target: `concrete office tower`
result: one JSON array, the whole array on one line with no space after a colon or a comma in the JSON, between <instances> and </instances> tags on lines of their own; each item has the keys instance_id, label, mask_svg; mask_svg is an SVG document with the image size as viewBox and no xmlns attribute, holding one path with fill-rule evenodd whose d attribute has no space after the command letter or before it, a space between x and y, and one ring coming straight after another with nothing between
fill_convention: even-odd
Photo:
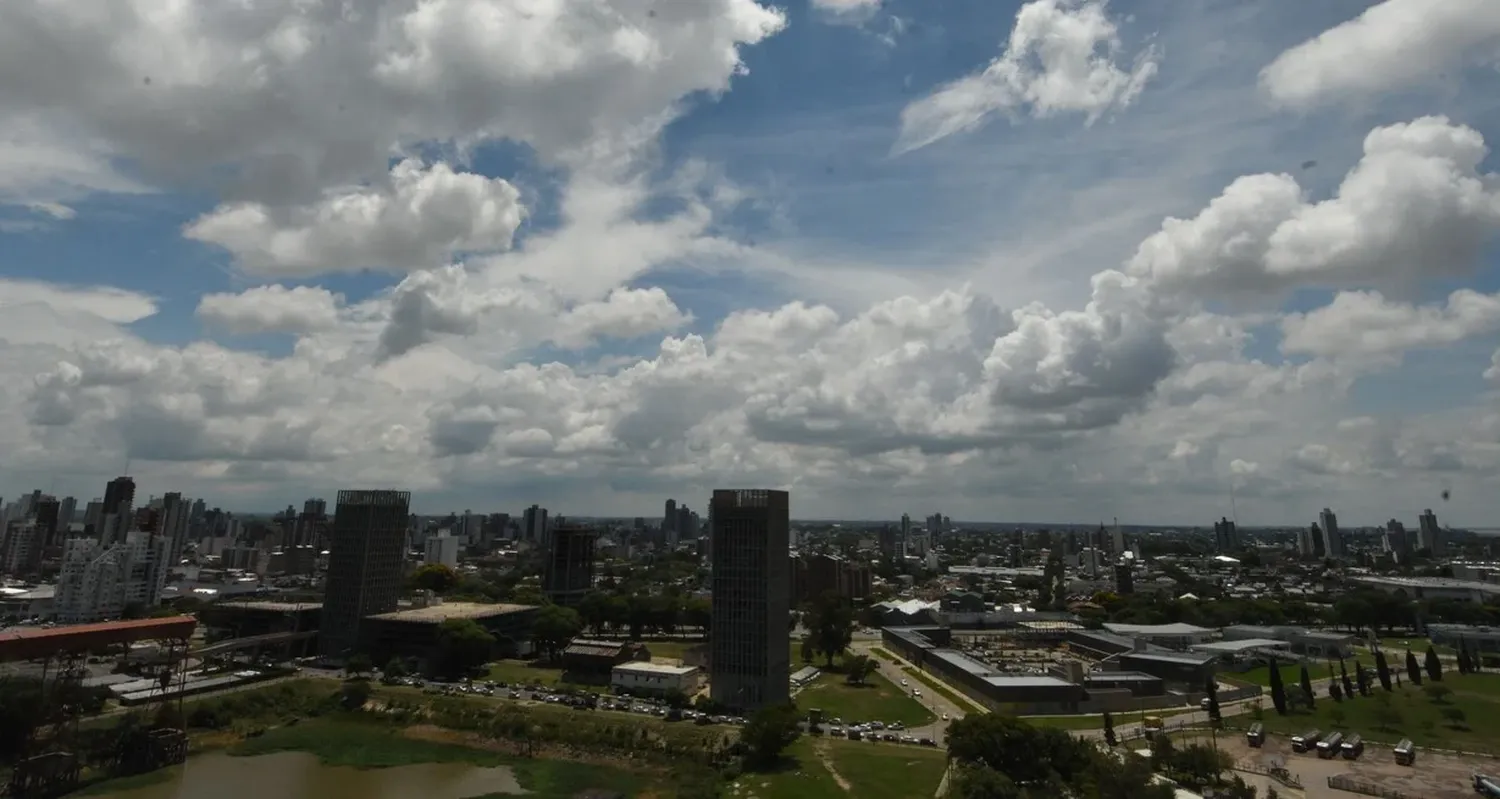
<instances>
[{"instance_id":1,"label":"concrete office tower","mask_svg":"<svg viewBox=\"0 0 1500 799\"><path fill-rule=\"evenodd\" d=\"M520 534L522 540L535 544L545 544L546 538L548 510L534 504L524 511Z\"/></svg>"},{"instance_id":2,"label":"concrete office tower","mask_svg":"<svg viewBox=\"0 0 1500 799\"><path fill-rule=\"evenodd\" d=\"M1323 535L1323 546L1324 556L1330 558L1342 557L1346 554L1336 515L1328 508L1324 508L1320 514L1320 522Z\"/></svg>"},{"instance_id":3,"label":"concrete office tower","mask_svg":"<svg viewBox=\"0 0 1500 799\"><path fill-rule=\"evenodd\" d=\"M1446 554L1446 542L1442 530L1439 526L1435 515L1431 509L1426 509L1419 517L1419 547L1428 550L1431 556L1440 557Z\"/></svg>"},{"instance_id":4,"label":"concrete office tower","mask_svg":"<svg viewBox=\"0 0 1500 799\"><path fill-rule=\"evenodd\" d=\"M67 496L61 502L58 521L60 531L66 536L70 526L76 518L77 501L75 497Z\"/></svg>"},{"instance_id":5,"label":"concrete office tower","mask_svg":"<svg viewBox=\"0 0 1500 799\"><path fill-rule=\"evenodd\" d=\"M189 520L191 512L191 503L184 500L180 492L168 492L163 497L158 531L168 543L168 557L173 562L180 560L188 540Z\"/></svg>"},{"instance_id":6,"label":"concrete office tower","mask_svg":"<svg viewBox=\"0 0 1500 799\"><path fill-rule=\"evenodd\" d=\"M1238 551L1240 547L1240 540L1236 524L1222 516L1220 521L1214 524L1216 551L1221 554Z\"/></svg>"},{"instance_id":7,"label":"concrete office tower","mask_svg":"<svg viewBox=\"0 0 1500 799\"><path fill-rule=\"evenodd\" d=\"M663 518L661 526L668 547L675 547L682 532L677 529L678 515L677 505L674 499L669 498L665 501Z\"/></svg>"},{"instance_id":8,"label":"concrete office tower","mask_svg":"<svg viewBox=\"0 0 1500 799\"><path fill-rule=\"evenodd\" d=\"M565 606L577 606L593 586L596 542L599 534L594 528L580 525L560 524L552 530L544 570L542 586L544 594L555 604Z\"/></svg>"},{"instance_id":9,"label":"concrete office tower","mask_svg":"<svg viewBox=\"0 0 1500 799\"><path fill-rule=\"evenodd\" d=\"M50 548L60 545L61 539L65 537L65 530L59 533L60 503L54 495L42 495L33 504L31 514L41 531L43 547Z\"/></svg>"},{"instance_id":10,"label":"concrete office tower","mask_svg":"<svg viewBox=\"0 0 1500 799\"><path fill-rule=\"evenodd\" d=\"M789 527L789 494L781 490L714 490L711 501L710 516L712 548L712 618L710 652L711 699L724 705L748 711L789 701Z\"/></svg>"},{"instance_id":11,"label":"concrete office tower","mask_svg":"<svg viewBox=\"0 0 1500 799\"><path fill-rule=\"evenodd\" d=\"M121 476L107 483L103 510L104 514L116 514L123 517L128 517L131 513L133 506L136 485L130 476Z\"/></svg>"},{"instance_id":12,"label":"concrete office tower","mask_svg":"<svg viewBox=\"0 0 1500 799\"><path fill-rule=\"evenodd\" d=\"M346 657L356 652L362 621L368 615L395 611L403 583L404 547L410 501L410 492L391 490L345 490L338 493L335 514L329 535L330 547L319 641L321 654L331 657Z\"/></svg>"},{"instance_id":13,"label":"concrete office tower","mask_svg":"<svg viewBox=\"0 0 1500 799\"><path fill-rule=\"evenodd\" d=\"M1321 543L1322 530L1316 522L1307 527L1300 530L1298 536L1298 552L1301 557L1308 558L1317 556Z\"/></svg>"}]
</instances>

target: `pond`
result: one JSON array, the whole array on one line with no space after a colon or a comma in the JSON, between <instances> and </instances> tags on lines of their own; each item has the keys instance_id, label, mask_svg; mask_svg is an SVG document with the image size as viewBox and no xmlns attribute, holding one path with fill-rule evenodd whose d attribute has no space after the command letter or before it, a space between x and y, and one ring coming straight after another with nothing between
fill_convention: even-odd
<instances>
[{"instance_id":1,"label":"pond","mask_svg":"<svg viewBox=\"0 0 1500 799\"><path fill-rule=\"evenodd\" d=\"M168 781L102 795L108 799L463 799L490 794L524 794L511 769L503 767L482 767L460 763L429 763L373 769L323 765L316 756L297 751L238 758L219 752L192 758Z\"/></svg>"}]
</instances>

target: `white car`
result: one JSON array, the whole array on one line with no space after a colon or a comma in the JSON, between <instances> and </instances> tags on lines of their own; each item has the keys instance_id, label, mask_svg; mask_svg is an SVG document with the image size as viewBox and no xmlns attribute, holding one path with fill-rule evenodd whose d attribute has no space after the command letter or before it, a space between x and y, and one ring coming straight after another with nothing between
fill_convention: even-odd
<instances>
[{"instance_id":1,"label":"white car","mask_svg":"<svg viewBox=\"0 0 1500 799\"><path fill-rule=\"evenodd\" d=\"M903 687L907 687L909 684L908 680L904 678L900 680L900 685Z\"/></svg>"},{"instance_id":2,"label":"white car","mask_svg":"<svg viewBox=\"0 0 1500 799\"><path fill-rule=\"evenodd\" d=\"M950 721L949 716L947 713L943 713L941 717L941 720L945 722Z\"/></svg>"}]
</instances>

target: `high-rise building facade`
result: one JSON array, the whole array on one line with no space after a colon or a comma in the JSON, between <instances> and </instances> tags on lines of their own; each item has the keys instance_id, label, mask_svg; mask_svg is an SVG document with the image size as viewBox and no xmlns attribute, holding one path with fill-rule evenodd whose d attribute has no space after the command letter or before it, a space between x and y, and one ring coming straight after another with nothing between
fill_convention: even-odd
<instances>
[{"instance_id":1,"label":"high-rise building facade","mask_svg":"<svg viewBox=\"0 0 1500 799\"><path fill-rule=\"evenodd\" d=\"M551 532L542 583L543 592L554 604L571 607L577 606L593 587L595 554L598 532L592 527L568 524L558 524Z\"/></svg>"},{"instance_id":2,"label":"high-rise building facade","mask_svg":"<svg viewBox=\"0 0 1500 799\"><path fill-rule=\"evenodd\" d=\"M332 657L346 657L356 652L363 620L366 616L395 611L402 588L410 493L396 490L345 490L338 493L335 515L329 532L330 548L319 641L321 654Z\"/></svg>"},{"instance_id":3,"label":"high-rise building facade","mask_svg":"<svg viewBox=\"0 0 1500 799\"><path fill-rule=\"evenodd\" d=\"M1428 551L1431 556L1440 557L1446 555L1446 543L1443 531L1439 526L1437 518L1431 509L1425 509L1419 517L1419 547Z\"/></svg>"},{"instance_id":4,"label":"high-rise building facade","mask_svg":"<svg viewBox=\"0 0 1500 799\"><path fill-rule=\"evenodd\" d=\"M108 482L106 489L103 512L107 514L116 514L126 517L130 514L134 504L135 484L132 477L122 476Z\"/></svg>"},{"instance_id":5,"label":"high-rise building facade","mask_svg":"<svg viewBox=\"0 0 1500 799\"><path fill-rule=\"evenodd\" d=\"M168 543L168 557L175 562L181 558L188 541L189 523L191 512L191 504L183 498L179 492L168 492L162 497L159 531Z\"/></svg>"},{"instance_id":6,"label":"high-rise building facade","mask_svg":"<svg viewBox=\"0 0 1500 799\"><path fill-rule=\"evenodd\" d=\"M1222 516L1220 521L1214 524L1216 551L1222 554L1240 550L1240 541L1236 523Z\"/></svg>"},{"instance_id":7,"label":"high-rise building facade","mask_svg":"<svg viewBox=\"0 0 1500 799\"><path fill-rule=\"evenodd\" d=\"M710 511L712 550L712 620L710 649L711 697L715 702L748 711L789 701L789 649L786 644L790 614L789 535L789 494L783 490L714 490Z\"/></svg>"},{"instance_id":8,"label":"high-rise building facade","mask_svg":"<svg viewBox=\"0 0 1500 799\"><path fill-rule=\"evenodd\" d=\"M1323 556L1329 558L1342 558L1346 553L1336 514L1330 508L1324 508L1320 514L1319 519L1323 536Z\"/></svg>"},{"instance_id":9,"label":"high-rise building facade","mask_svg":"<svg viewBox=\"0 0 1500 799\"><path fill-rule=\"evenodd\" d=\"M545 545L548 526L548 510L534 504L523 512L521 531L521 539L530 543L538 545Z\"/></svg>"},{"instance_id":10,"label":"high-rise building facade","mask_svg":"<svg viewBox=\"0 0 1500 799\"><path fill-rule=\"evenodd\" d=\"M157 535L138 531L129 533L121 542L109 544L90 538L74 538L66 541L55 597L55 617L61 623L84 623L118 618L133 604L149 610L159 604L167 572L167 540Z\"/></svg>"}]
</instances>

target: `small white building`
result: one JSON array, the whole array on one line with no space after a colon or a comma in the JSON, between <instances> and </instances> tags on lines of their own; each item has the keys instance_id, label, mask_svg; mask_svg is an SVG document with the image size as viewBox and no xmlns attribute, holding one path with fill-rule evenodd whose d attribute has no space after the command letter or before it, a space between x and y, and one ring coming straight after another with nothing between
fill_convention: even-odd
<instances>
[{"instance_id":1,"label":"small white building","mask_svg":"<svg viewBox=\"0 0 1500 799\"><path fill-rule=\"evenodd\" d=\"M629 662L616 665L611 669L611 684L616 690L637 694L666 695L676 690L690 697L700 689L702 681L702 670L695 666L681 666L644 662Z\"/></svg>"},{"instance_id":2,"label":"small white building","mask_svg":"<svg viewBox=\"0 0 1500 799\"><path fill-rule=\"evenodd\" d=\"M452 535L446 530L426 539L424 564L440 564L453 568L457 568L459 551L461 539Z\"/></svg>"}]
</instances>

